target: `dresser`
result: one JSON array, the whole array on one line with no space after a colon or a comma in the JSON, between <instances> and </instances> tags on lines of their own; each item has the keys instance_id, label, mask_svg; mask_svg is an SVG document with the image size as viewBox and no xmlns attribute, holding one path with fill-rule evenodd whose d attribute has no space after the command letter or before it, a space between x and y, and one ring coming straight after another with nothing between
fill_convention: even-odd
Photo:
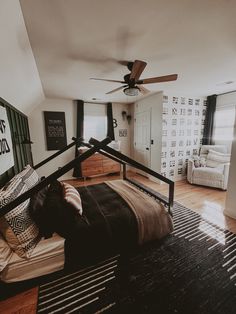
<instances>
[{"instance_id":1,"label":"dresser","mask_svg":"<svg viewBox=\"0 0 236 314\"><path fill-rule=\"evenodd\" d=\"M119 173L120 171L120 164L117 162L99 153L96 153L81 163L82 175L84 178L92 176L107 174L114 173Z\"/></svg>"}]
</instances>

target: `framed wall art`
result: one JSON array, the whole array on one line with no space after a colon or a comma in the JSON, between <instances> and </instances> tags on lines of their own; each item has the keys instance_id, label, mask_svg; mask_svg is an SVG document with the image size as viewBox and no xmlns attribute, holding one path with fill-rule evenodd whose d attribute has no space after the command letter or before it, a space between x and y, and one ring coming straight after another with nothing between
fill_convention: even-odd
<instances>
[{"instance_id":1,"label":"framed wall art","mask_svg":"<svg viewBox=\"0 0 236 314\"><path fill-rule=\"evenodd\" d=\"M66 127L65 118L65 114L64 112L60 112L44 111L45 128L46 136L46 140L47 150L59 150L63 148L67 145Z\"/></svg>"}]
</instances>

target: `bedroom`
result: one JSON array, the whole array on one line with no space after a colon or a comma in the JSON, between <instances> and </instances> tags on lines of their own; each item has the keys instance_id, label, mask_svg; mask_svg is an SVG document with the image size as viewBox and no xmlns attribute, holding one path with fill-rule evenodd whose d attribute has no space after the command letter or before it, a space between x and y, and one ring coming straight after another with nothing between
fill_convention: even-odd
<instances>
[{"instance_id":1,"label":"bedroom","mask_svg":"<svg viewBox=\"0 0 236 314\"><path fill-rule=\"evenodd\" d=\"M182 143L176 147L173 139L181 129L172 124L181 120L181 109L190 109L190 105L181 105L181 98L185 98L186 103L190 100L194 101L194 114L200 98L202 111L197 112L198 127L186 128L184 132L191 129L191 135L187 139L191 140L191 150L195 149L193 142L197 136L198 142L195 147L200 148L201 133L195 136L193 131L201 131L204 102L207 96L236 90L235 76L234 53L235 6L234 1L214 1L214 8L211 1L181 1L181 4L173 1L149 1L144 3L140 1L117 2L104 0L98 3L90 1L69 1L70 6L63 1L1 1L1 72L0 97L28 116L33 161L35 165L55 152L47 150L43 111L65 112L67 144L71 143L71 137L76 136L77 118L76 100L83 99L87 110L92 103L102 103L103 109L108 102L112 102L113 118L117 120L118 127L114 129L115 139L121 141L121 152L134 158L135 144L134 122L140 112L152 110L150 127L155 138L149 138L155 142L149 148L150 167L156 172L172 176L174 168L175 192L175 200L187 207L200 211L214 223L219 223L222 227L235 232L235 220L226 217L235 217L235 146L233 145L231 156L231 165L227 192L215 189L192 185L182 180L185 175L185 155L183 159L175 155L181 151ZM137 59L144 60L148 64L142 74L142 78L178 73L178 79L173 82L144 85L152 92L145 96L127 96L121 91L108 95L106 93L120 86L115 83L93 81L88 78L122 79L129 71L126 67L116 61ZM68 163L75 157L75 152L72 148L38 170L40 176L47 175ZM235 104L236 92L217 96L216 106ZM137 175L141 182L147 183L162 193L166 193L165 185L161 185ZM104 177L86 180L87 183L103 181ZM163 136L168 138L168 148L163 147ZM71 171L62 178L72 180ZM228 216L222 215L227 197L226 209ZM184 155L188 152L186 140L184 144ZM162 125L164 118L168 115L166 127ZM115 174L104 178L110 180L116 178ZM127 116L132 116L129 122Z\"/></svg>"}]
</instances>

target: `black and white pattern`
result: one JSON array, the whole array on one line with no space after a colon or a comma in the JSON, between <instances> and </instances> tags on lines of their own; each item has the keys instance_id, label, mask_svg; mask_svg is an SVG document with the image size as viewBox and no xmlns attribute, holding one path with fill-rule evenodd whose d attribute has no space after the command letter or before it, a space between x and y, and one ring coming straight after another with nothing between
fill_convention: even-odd
<instances>
[{"instance_id":1,"label":"black and white pattern","mask_svg":"<svg viewBox=\"0 0 236 314\"><path fill-rule=\"evenodd\" d=\"M28 189L32 188L34 185L38 183L40 179L36 171L29 165L27 165L24 169L24 170L17 174L16 178L21 178L22 180L26 185Z\"/></svg>"},{"instance_id":2,"label":"black and white pattern","mask_svg":"<svg viewBox=\"0 0 236 314\"><path fill-rule=\"evenodd\" d=\"M112 296L112 291L114 291L115 283L118 265L118 256L115 256L101 263L89 268L70 274L46 284L40 286L38 301L38 309L37 313L84 313L83 310L87 313L94 313L99 309L100 313L112 308L116 303ZM107 304L107 298L109 301Z\"/></svg>"},{"instance_id":3,"label":"black and white pattern","mask_svg":"<svg viewBox=\"0 0 236 314\"><path fill-rule=\"evenodd\" d=\"M180 172L180 167L178 167L178 157L189 157L198 153L201 142L205 118L205 108L206 104L204 99L196 98L197 99L165 95L163 98L163 115L162 154L166 153L166 164L170 166L165 169L166 176L174 180L180 180L186 177L186 167L184 163ZM171 166L175 163L175 167Z\"/></svg>"},{"instance_id":4,"label":"black and white pattern","mask_svg":"<svg viewBox=\"0 0 236 314\"><path fill-rule=\"evenodd\" d=\"M156 241L143 247L130 258L128 282L122 284L117 279L122 270L119 266L119 259L115 257L100 264L73 274L67 275L52 282L40 286L38 308L38 313L100 313L104 312L113 313L154 313L171 314L175 313L188 314L232 314L236 313L236 235L208 221L193 211L175 202L173 212L173 217L175 228L172 234L161 241Z\"/></svg>"},{"instance_id":5,"label":"black and white pattern","mask_svg":"<svg viewBox=\"0 0 236 314\"><path fill-rule=\"evenodd\" d=\"M39 230L38 228L31 218L28 210L30 199L28 199L0 218L0 230L3 235L11 248L21 257L29 257L40 239ZM20 195L27 191L29 189L23 181L21 177L15 176L0 192L0 210L8 203L12 201Z\"/></svg>"}]
</instances>

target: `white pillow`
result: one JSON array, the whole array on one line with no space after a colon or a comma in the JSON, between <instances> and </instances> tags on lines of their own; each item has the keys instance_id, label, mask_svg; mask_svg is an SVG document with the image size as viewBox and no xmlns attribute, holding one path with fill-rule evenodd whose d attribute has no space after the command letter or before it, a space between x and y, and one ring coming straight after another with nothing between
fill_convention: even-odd
<instances>
[{"instance_id":1,"label":"white pillow","mask_svg":"<svg viewBox=\"0 0 236 314\"><path fill-rule=\"evenodd\" d=\"M209 152L207 156L206 162L206 166L208 167L215 168L221 166L225 165L223 164L228 164L230 161L230 154L225 154L218 152L217 152L213 150L209 150Z\"/></svg>"},{"instance_id":2,"label":"white pillow","mask_svg":"<svg viewBox=\"0 0 236 314\"><path fill-rule=\"evenodd\" d=\"M7 266L8 262L10 259L13 253L13 252L7 243L0 234L0 272Z\"/></svg>"}]
</instances>

